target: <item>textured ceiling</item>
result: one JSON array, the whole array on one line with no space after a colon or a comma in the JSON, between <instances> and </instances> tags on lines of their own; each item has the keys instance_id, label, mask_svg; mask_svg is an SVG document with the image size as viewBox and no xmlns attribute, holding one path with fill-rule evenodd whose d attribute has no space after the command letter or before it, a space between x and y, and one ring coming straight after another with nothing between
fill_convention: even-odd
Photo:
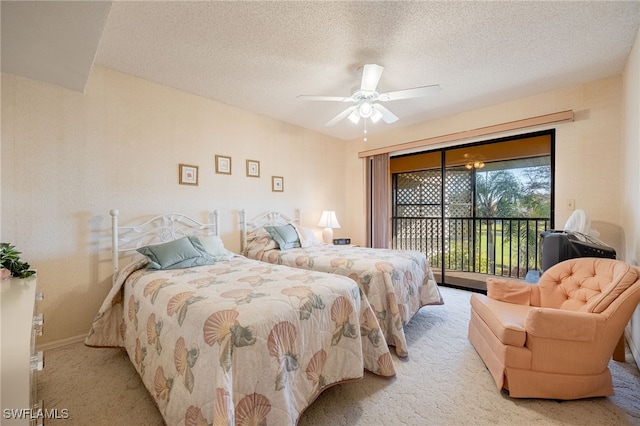
<instances>
[{"instance_id":1,"label":"textured ceiling","mask_svg":"<svg viewBox=\"0 0 640 426\"><path fill-rule=\"evenodd\" d=\"M382 92L435 84L442 86L440 93L424 98L386 102L385 106L401 118L397 123L368 125L369 135L443 116L621 73L640 26L640 1L438 2L433 1L411 2L157 2L112 2L94 63L299 126L347 140L361 137L363 128L346 120L332 127L324 127L325 123L350 104L296 99L297 95L349 96L353 87L360 84L359 68L368 63L376 63L385 67L377 89Z\"/></svg>"}]
</instances>

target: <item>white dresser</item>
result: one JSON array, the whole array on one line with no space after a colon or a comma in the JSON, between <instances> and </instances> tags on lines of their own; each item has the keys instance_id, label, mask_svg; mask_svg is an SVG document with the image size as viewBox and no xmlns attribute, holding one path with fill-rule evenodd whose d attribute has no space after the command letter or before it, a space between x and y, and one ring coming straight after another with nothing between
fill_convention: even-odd
<instances>
[{"instance_id":1,"label":"white dresser","mask_svg":"<svg viewBox=\"0 0 640 426\"><path fill-rule=\"evenodd\" d=\"M0 394L0 403L2 410L0 414L0 425L38 425L44 423L37 397L37 374L44 366L43 353L35 351L36 337L42 334L43 317L37 311L37 301L43 299L42 294L37 292L37 280L35 275L26 279L9 279L0 281L0 379L1 383Z\"/></svg>"}]
</instances>

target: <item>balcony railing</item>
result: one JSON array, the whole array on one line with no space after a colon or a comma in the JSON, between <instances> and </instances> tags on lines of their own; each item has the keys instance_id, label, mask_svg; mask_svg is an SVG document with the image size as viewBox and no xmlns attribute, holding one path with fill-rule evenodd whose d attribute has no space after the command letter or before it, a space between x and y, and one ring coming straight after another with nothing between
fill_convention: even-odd
<instances>
[{"instance_id":1,"label":"balcony railing","mask_svg":"<svg viewBox=\"0 0 640 426\"><path fill-rule=\"evenodd\" d=\"M393 231L392 247L398 249L418 250L426 254L432 266L439 268L444 266L445 270L479 273L523 279L529 270L540 270L540 258L539 254L540 233L550 228L550 220L546 218L469 218L455 217L443 219L439 218L409 217L393 217L392 222Z\"/></svg>"}]
</instances>

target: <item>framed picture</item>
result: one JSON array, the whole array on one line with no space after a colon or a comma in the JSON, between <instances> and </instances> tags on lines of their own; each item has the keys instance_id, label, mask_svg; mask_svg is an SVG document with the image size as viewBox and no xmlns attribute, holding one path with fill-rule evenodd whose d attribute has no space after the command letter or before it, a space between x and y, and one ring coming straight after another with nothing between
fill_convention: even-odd
<instances>
[{"instance_id":1,"label":"framed picture","mask_svg":"<svg viewBox=\"0 0 640 426\"><path fill-rule=\"evenodd\" d=\"M283 192L284 190L284 178L280 176L272 176L272 191L275 192Z\"/></svg>"},{"instance_id":2,"label":"framed picture","mask_svg":"<svg viewBox=\"0 0 640 426\"><path fill-rule=\"evenodd\" d=\"M260 162L255 160L246 160L246 175L249 177L260 177Z\"/></svg>"},{"instance_id":3,"label":"framed picture","mask_svg":"<svg viewBox=\"0 0 640 426\"><path fill-rule=\"evenodd\" d=\"M223 174L231 174L232 166L231 157L219 155L215 155L215 169L216 173Z\"/></svg>"},{"instance_id":4,"label":"framed picture","mask_svg":"<svg viewBox=\"0 0 640 426\"><path fill-rule=\"evenodd\" d=\"M198 185L198 166L183 164L179 164L179 184L188 185Z\"/></svg>"}]
</instances>

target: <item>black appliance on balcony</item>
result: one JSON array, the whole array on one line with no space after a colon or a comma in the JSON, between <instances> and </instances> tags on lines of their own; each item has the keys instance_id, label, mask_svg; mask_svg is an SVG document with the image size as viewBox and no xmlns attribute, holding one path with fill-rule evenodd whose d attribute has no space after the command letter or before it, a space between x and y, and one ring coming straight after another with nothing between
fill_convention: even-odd
<instances>
[{"instance_id":1,"label":"black appliance on balcony","mask_svg":"<svg viewBox=\"0 0 640 426\"><path fill-rule=\"evenodd\" d=\"M564 230L548 230L540 233L541 261L542 272L554 265L565 260L582 257L616 258L616 250L594 237L576 231Z\"/></svg>"}]
</instances>

